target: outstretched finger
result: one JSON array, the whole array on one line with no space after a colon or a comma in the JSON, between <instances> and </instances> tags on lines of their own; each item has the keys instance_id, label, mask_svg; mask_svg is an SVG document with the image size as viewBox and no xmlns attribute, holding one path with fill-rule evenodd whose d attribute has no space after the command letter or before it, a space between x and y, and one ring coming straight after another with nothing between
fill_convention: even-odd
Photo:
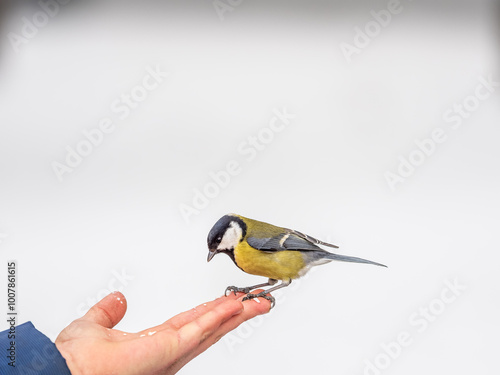
<instances>
[{"instance_id":1,"label":"outstretched finger","mask_svg":"<svg viewBox=\"0 0 500 375\"><path fill-rule=\"evenodd\" d=\"M241 297L243 294L234 295L232 292L230 296L223 296L216 299L199 305L194 308L181 313L175 316L163 323L157 326L153 327L147 330L149 331L153 330L158 331L166 329L170 329L177 330L198 318L207 312L213 309L224 302L228 300L235 300Z\"/></svg>"},{"instance_id":2,"label":"outstretched finger","mask_svg":"<svg viewBox=\"0 0 500 375\"><path fill-rule=\"evenodd\" d=\"M223 302L214 307L198 317L198 318L180 328L178 332L179 342L180 347L183 347L186 352L190 352L194 350L217 330L220 326L233 317L241 313L244 308L241 301L226 297L222 297L224 298Z\"/></svg>"},{"instance_id":3,"label":"outstretched finger","mask_svg":"<svg viewBox=\"0 0 500 375\"><path fill-rule=\"evenodd\" d=\"M214 343L218 341L222 336L235 329L241 324L259 315L265 314L269 312L271 308L271 302L266 299L262 298L257 298L249 300L243 302L244 308L243 312L222 324L214 334Z\"/></svg>"},{"instance_id":4,"label":"outstretched finger","mask_svg":"<svg viewBox=\"0 0 500 375\"><path fill-rule=\"evenodd\" d=\"M245 309L239 314L232 317L221 325L213 334L210 338L205 341L198 349L196 356L218 341L227 333L237 328L241 324L259 315L265 314L269 312L271 308L271 302L263 298L256 298L242 302ZM241 301L244 295L239 297ZM260 293L260 290L255 292L256 293Z\"/></svg>"}]
</instances>

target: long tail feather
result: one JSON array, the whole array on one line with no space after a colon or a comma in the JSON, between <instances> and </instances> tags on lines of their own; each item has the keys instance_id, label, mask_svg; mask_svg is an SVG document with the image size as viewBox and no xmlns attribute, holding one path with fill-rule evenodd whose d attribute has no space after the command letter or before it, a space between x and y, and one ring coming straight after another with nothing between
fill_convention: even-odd
<instances>
[{"instance_id":1,"label":"long tail feather","mask_svg":"<svg viewBox=\"0 0 500 375\"><path fill-rule=\"evenodd\" d=\"M326 258L338 261L350 262L359 263L363 263L375 265L384 267L388 267L387 266L379 263L364 259L356 257L347 256L330 253L326 256Z\"/></svg>"}]
</instances>

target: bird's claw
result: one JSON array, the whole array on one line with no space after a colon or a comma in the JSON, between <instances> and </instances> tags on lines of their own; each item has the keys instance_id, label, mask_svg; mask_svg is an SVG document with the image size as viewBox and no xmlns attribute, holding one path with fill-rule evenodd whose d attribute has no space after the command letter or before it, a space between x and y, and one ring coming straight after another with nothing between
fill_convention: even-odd
<instances>
[{"instance_id":1,"label":"bird's claw","mask_svg":"<svg viewBox=\"0 0 500 375\"><path fill-rule=\"evenodd\" d=\"M234 286L228 286L225 291L224 295L227 296L228 296L228 291L230 295L231 292L233 292L235 296L238 292L246 293L248 293L250 292L250 288L247 287L243 288L238 287Z\"/></svg>"},{"instance_id":2,"label":"bird's claw","mask_svg":"<svg viewBox=\"0 0 500 375\"><path fill-rule=\"evenodd\" d=\"M250 293L245 296L242 300L243 301L261 297L271 302L271 310L275 305L275 299L273 296L269 295L266 294L265 291L257 294L252 294Z\"/></svg>"}]
</instances>

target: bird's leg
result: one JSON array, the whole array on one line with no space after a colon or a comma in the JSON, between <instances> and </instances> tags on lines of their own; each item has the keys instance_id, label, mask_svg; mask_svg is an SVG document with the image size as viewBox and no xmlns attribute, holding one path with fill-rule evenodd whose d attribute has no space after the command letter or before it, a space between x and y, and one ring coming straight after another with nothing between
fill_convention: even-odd
<instances>
[{"instance_id":1,"label":"bird's leg","mask_svg":"<svg viewBox=\"0 0 500 375\"><path fill-rule=\"evenodd\" d=\"M236 295L237 292L242 292L246 294L247 294L252 290L262 287L269 286L276 284L278 280L274 279L269 279L267 283L264 283L242 288L240 287L232 286L228 286L225 291L225 296L227 296L228 291L231 292L231 291Z\"/></svg>"},{"instance_id":2,"label":"bird's leg","mask_svg":"<svg viewBox=\"0 0 500 375\"><path fill-rule=\"evenodd\" d=\"M275 298L272 296L268 296L267 294L274 291L287 286L291 283L291 279L287 280L283 280L281 284L278 285L263 291L257 294L250 294L250 293L245 296L242 301L260 297L264 298L270 301L271 303L271 310L275 305Z\"/></svg>"}]
</instances>

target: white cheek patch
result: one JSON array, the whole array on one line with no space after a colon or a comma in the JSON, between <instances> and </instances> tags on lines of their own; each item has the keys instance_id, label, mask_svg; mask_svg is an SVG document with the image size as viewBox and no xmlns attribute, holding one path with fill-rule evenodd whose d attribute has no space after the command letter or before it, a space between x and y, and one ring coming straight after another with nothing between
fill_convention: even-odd
<instances>
[{"instance_id":1,"label":"white cheek patch","mask_svg":"<svg viewBox=\"0 0 500 375\"><path fill-rule=\"evenodd\" d=\"M229 250L234 248L239 242L242 236L242 229L235 221L231 222L229 227L224 234L221 242L217 248L219 250Z\"/></svg>"}]
</instances>

